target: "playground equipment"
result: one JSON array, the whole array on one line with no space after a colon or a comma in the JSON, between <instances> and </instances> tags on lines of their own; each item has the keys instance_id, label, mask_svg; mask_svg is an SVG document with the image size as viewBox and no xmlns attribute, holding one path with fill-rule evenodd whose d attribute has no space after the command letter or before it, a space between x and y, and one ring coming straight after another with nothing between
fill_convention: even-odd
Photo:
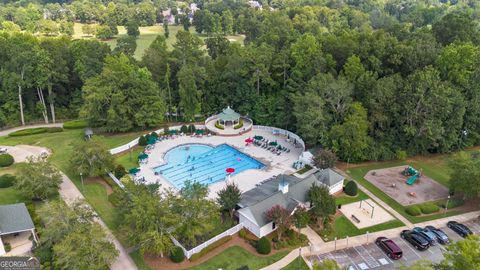
<instances>
[{"instance_id":1,"label":"playground equipment","mask_svg":"<svg viewBox=\"0 0 480 270\"><path fill-rule=\"evenodd\" d=\"M415 183L418 179L420 176L420 172L412 167L413 166L409 166L405 168L402 173L405 176L411 176L407 179L406 184L411 185Z\"/></svg>"}]
</instances>

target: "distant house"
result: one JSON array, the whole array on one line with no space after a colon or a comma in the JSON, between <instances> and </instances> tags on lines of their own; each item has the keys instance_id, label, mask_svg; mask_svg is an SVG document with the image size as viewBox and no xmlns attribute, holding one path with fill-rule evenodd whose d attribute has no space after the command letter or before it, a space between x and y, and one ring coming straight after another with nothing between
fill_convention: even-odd
<instances>
[{"instance_id":1,"label":"distant house","mask_svg":"<svg viewBox=\"0 0 480 270\"><path fill-rule=\"evenodd\" d=\"M38 242L37 236L36 236L34 224L24 203L16 203L18 204L2 205L0 207L0 256L6 254L11 249L10 253L6 255L22 255L29 252L33 246L30 237L36 242Z\"/></svg>"},{"instance_id":2,"label":"distant house","mask_svg":"<svg viewBox=\"0 0 480 270\"><path fill-rule=\"evenodd\" d=\"M162 11L162 14L164 18L164 21L168 22L166 23L169 24L174 24L175 22L175 17L172 13L171 9L169 8L166 10Z\"/></svg>"},{"instance_id":3,"label":"distant house","mask_svg":"<svg viewBox=\"0 0 480 270\"><path fill-rule=\"evenodd\" d=\"M262 10L262 6L260 2L252 0L247 2L250 7L253 8Z\"/></svg>"},{"instance_id":4,"label":"distant house","mask_svg":"<svg viewBox=\"0 0 480 270\"><path fill-rule=\"evenodd\" d=\"M259 238L267 235L276 229L275 223L267 221L264 213L274 206L279 205L285 208L292 214L299 207L309 208L310 204L307 198L307 194L310 188L313 184L327 186L331 195L342 190L344 180L343 176L331 169L319 170L305 178L300 178L290 175L280 175L273 179L265 182L255 188L248 191L242 194L242 199L238 206L242 209L238 210L240 223L251 232Z\"/></svg>"}]
</instances>

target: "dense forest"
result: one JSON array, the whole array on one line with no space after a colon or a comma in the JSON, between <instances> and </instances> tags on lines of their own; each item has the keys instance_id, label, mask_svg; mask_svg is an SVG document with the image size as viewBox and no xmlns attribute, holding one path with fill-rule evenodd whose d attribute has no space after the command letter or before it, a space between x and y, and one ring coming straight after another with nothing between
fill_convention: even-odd
<instances>
[{"instance_id":1,"label":"dense forest","mask_svg":"<svg viewBox=\"0 0 480 270\"><path fill-rule=\"evenodd\" d=\"M479 33L480 5L477 1L431 0L284 0L260 1L264 8L253 8L245 1L194 1L199 8L189 20L187 2L149 1L51 1L37 2L4 0L0 8L0 126L7 126L40 119L86 118L93 125L111 133L162 125L165 121L190 120L207 117L228 105L243 114L248 114L258 124L275 126L298 132L308 144L332 148L342 160L351 161L392 159L407 154L447 152L478 144L480 140L480 38ZM162 10L170 9L174 15L182 5L184 12L176 21L187 31L178 31L173 49L169 49L163 36L158 36L139 62L132 57L131 41L124 40L113 50L106 44L95 39L71 39L73 22L93 22L113 29L122 24L135 36L134 26L151 25L164 22ZM233 43L223 36L229 33L245 34L245 45ZM202 32L209 36L203 41L197 34Z\"/></svg>"}]
</instances>

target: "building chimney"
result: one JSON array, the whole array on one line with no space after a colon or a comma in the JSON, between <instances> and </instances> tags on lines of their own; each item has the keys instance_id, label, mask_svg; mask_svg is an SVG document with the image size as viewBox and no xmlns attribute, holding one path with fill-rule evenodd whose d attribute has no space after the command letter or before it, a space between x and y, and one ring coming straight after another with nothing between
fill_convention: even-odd
<instances>
[{"instance_id":1,"label":"building chimney","mask_svg":"<svg viewBox=\"0 0 480 270\"><path fill-rule=\"evenodd\" d=\"M279 182L278 190L282 192L284 194L288 193L289 184L284 179L283 178L281 182Z\"/></svg>"}]
</instances>

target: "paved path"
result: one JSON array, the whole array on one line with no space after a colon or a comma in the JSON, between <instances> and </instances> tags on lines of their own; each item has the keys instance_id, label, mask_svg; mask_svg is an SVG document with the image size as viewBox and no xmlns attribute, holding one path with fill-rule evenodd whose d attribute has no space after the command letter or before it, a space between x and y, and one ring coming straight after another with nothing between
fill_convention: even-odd
<instances>
[{"instance_id":1,"label":"paved path","mask_svg":"<svg viewBox=\"0 0 480 270\"><path fill-rule=\"evenodd\" d=\"M120 243L114 236L103 221L99 218L97 218L97 222L104 227L107 233L111 239L119 253L119 255L110 267L110 269L115 270L136 270L137 268L135 264L125 249ZM60 187L60 197L68 203L72 202L79 199L85 199L84 197L74 184L66 175L62 173L63 181Z\"/></svg>"},{"instance_id":2,"label":"paved path","mask_svg":"<svg viewBox=\"0 0 480 270\"><path fill-rule=\"evenodd\" d=\"M49 124L38 124L22 126L12 128L0 131L0 136L6 136L10 133L14 132L15 131L31 128L46 127L62 127L63 125L63 123L51 123Z\"/></svg>"},{"instance_id":3,"label":"paved path","mask_svg":"<svg viewBox=\"0 0 480 270\"><path fill-rule=\"evenodd\" d=\"M348 238L348 243L346 239L338 240L335 244L335 241L326 242L322 244L313 246L303 247L301 251L302 256L317 255L351 247L358 246L373 242L377 237L382 236L389 238L397 238L402 230L414 228L413 227L403 226L397 228L371 233L368 235L361 235ZM459 215L415 224L415 226L423 227L430 225L437 227L445 227L447 222L451 220L455 220L462 223L470 220L479 218L480 214L480 210ZM280 260L268 266L261 269L262 270L277 270L286 266L294 260L299 255L300 251L298 248L292 251Z\"/></svg>"}]
</instances>

